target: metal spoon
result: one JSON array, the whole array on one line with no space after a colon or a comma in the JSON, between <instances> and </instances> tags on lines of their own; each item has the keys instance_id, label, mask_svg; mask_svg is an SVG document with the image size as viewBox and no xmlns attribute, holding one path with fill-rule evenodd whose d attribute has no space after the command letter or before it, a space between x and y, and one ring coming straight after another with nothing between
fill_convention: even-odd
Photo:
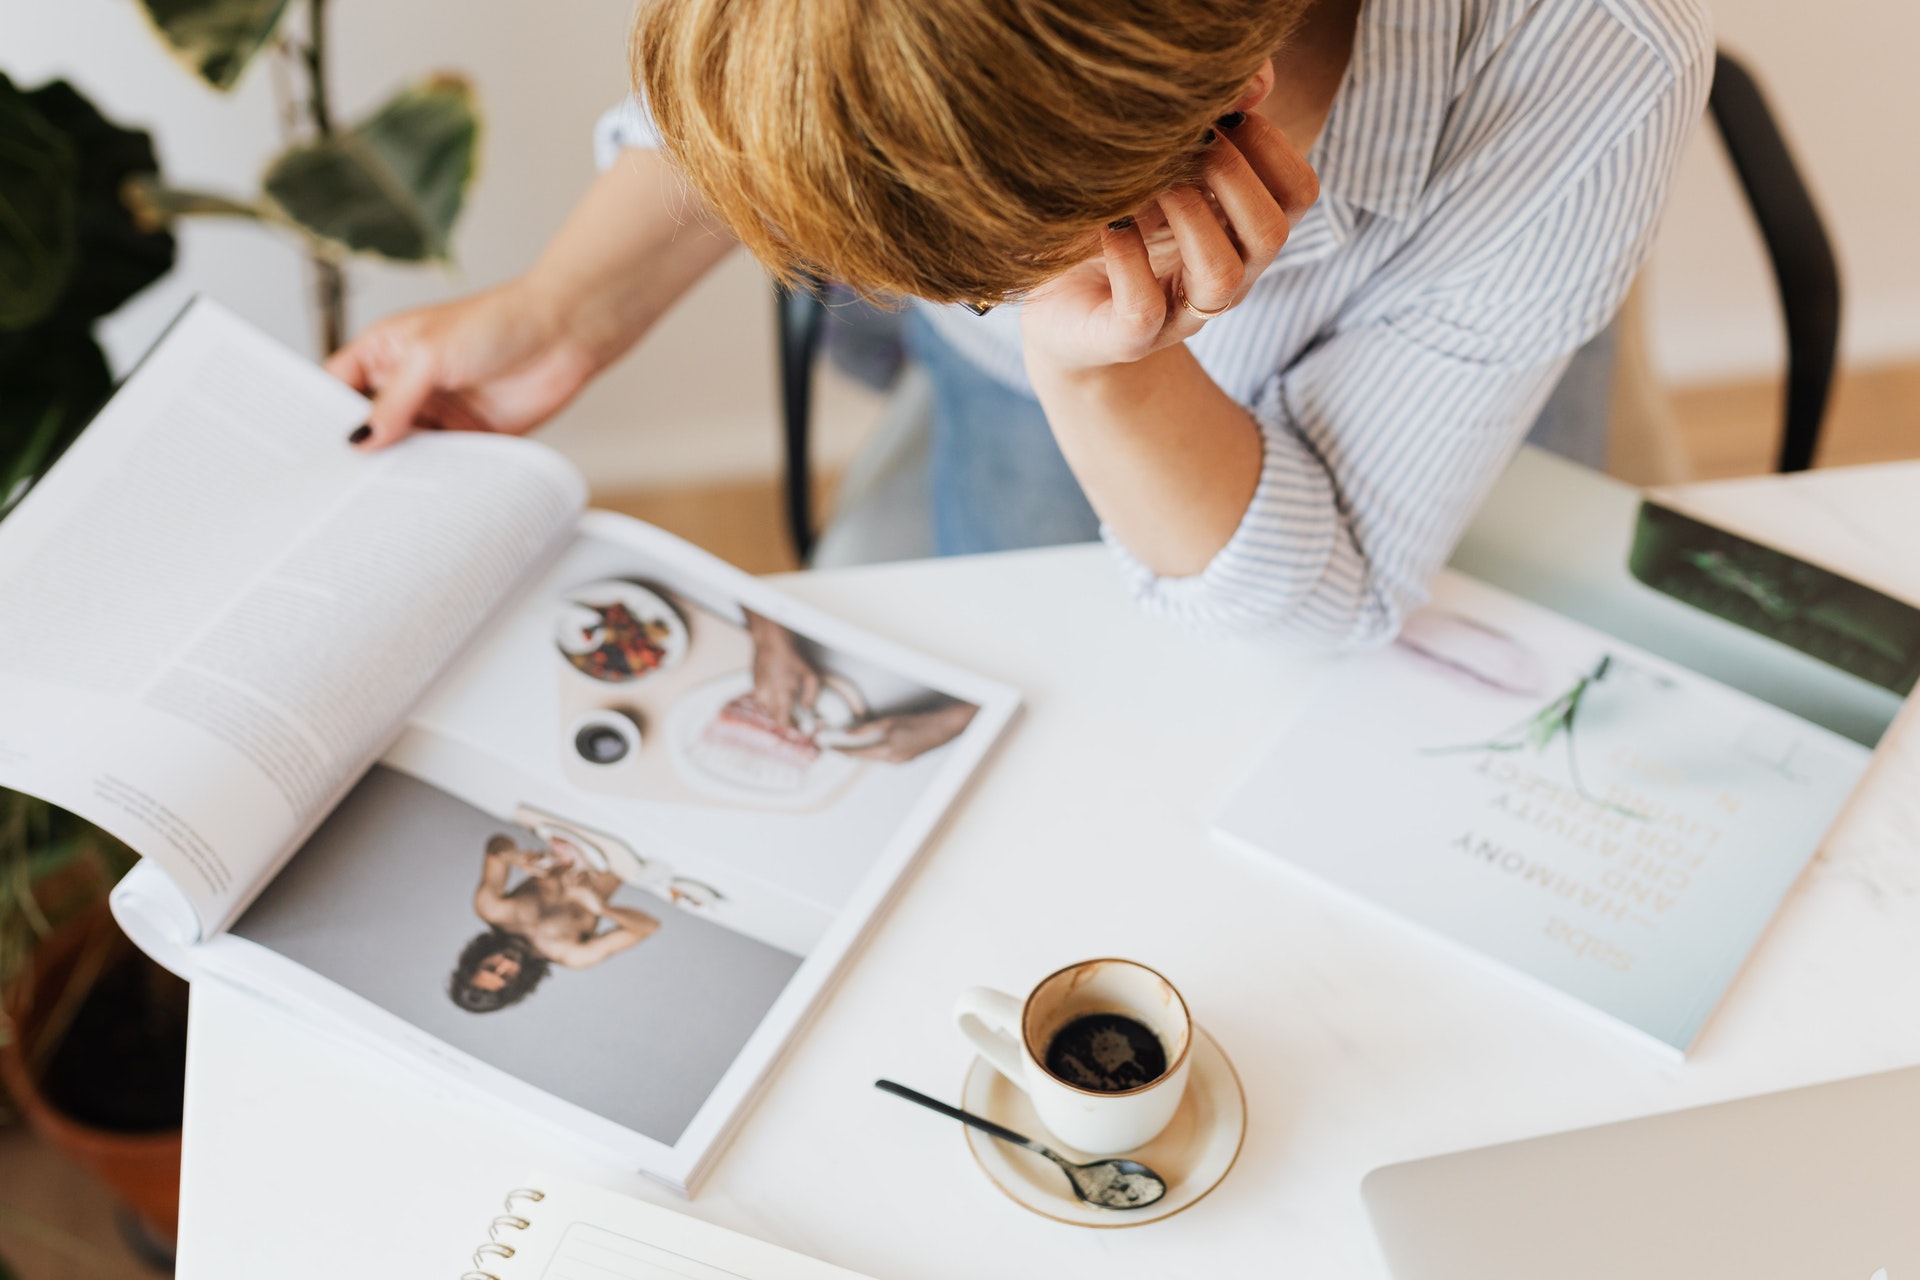
<instances>
[{"instance_id":1,"label":"metal spoon","mask_svg":"<svg viewBox=\"0 0 1920 1280\"><path fill-rule=\"evenodd\" d=\"M1047 1158L1064 1170L1078 1199L1097 1207L1114 1210L1141 1209L1160 1201L1169 1190L1164 1179L1146 1165L1128 1159L1112 1158L1076 1165L1039 1143L994 1122L946 1104L890 1080L876 1080L875 1088L915 1103Z\"/></svg>"}]
</instances>

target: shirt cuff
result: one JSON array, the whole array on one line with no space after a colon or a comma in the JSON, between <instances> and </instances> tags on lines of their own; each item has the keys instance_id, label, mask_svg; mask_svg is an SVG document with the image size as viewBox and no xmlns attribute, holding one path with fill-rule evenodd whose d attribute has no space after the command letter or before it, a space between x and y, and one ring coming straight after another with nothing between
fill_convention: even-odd
<instances>
[{"instance_id":1,"label":"shirt cuff","mask_svg":"<svg viewBox=\"0 0 1920 1280\"><path fill-rule=\"evenodd\" d=\"M600 116L594 128L593 139L595 159L598 169L604 171L614 164L623 148L658 149L659 136L644 105L638 95L631 95Z\"/></svg>"},{"instance_id":2,"label":"shirt cuff","mask_svg":"<svg viewBox=\"0 0 1920 1280\"><path fill-rule=\"evenodd\" d=\"M1134 557L1104 524L1100 534L1117 559L1136 600L1143 608L1201 636L1215 637L1269 635L1318 648L1366 646L1376 640L1368 616L1365 568L1346 531L1331 479L1322 460L1286 423L1276 379L1251 409L1261 431L1264 452L1258 487L1229 541L1198 574L1161 576Z\"/></svg>"}]
</instances>

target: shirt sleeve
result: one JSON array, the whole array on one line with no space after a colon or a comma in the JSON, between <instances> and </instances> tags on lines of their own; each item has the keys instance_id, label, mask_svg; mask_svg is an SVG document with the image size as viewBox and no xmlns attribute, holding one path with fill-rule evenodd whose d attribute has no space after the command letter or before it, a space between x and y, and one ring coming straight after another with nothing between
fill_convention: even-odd
<instances>
[{"instance_id":1,"label":"shirt sleeve","mask_svg":"<svg viewBox=\"0 0 1920 1280\"><path fill-rule=\"evenodd\" d=\"M1267 635L1314 648L1355 650L1390 642L1406 614L1427 600L1427 583L1449 557L1476 509L1544 406L1572 354L1611 320L1647 255L1681 146L1704 107L1708 71L1687 68L1561 197L1446 277L1408 290L1405 302L1331 336L1263 385L1249 406L1264 439L1264 460L1256 493L1230 541L1198 575L1158 577L1103 530L1142 606L1202 635Z\"/></svg>"},{"instance_id":2,"label":"shirt sleeve","mask_svg":"<svg viewBox=\"0 0 1920 1280\"><path fill-rule=\"evenodd\" d=\"M603 171L613 166L622 148L658 149L659 137L643 101L635 93L602 114L596 122L593 137L596 166Z\"/></svg>"}]
</instances>

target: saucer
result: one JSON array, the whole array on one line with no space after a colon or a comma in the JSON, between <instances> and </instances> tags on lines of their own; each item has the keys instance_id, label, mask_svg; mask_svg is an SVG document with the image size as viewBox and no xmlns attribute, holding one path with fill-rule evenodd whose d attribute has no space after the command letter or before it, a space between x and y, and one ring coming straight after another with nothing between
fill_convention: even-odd
<instances>
[{"instance_id":1,"label":"saucer","mask_svg":"<svg viewBox=\"0 0 1920 1280\"><path fill-rule=\"evenodd\" d=\"M1230 1061L1214 1039L1196 1024L1187 1092L1168 1127L1145 1147L1122 1154L1146 1164L1168 1181L1168 1194L1154 1205L1138 1210L1103 1210L1078 1200L1060 1169L1044 1158L968 1127L962 1130L976 1160L992 1182L1017 1203L1040 1215L1076 1226L1114 1228L1143 1225L1170 1217L1198 1202L1225 1178L1238 1156L1247 1125L1244 1092ZM1075 1164L1097 1159L1060 1143L1042 1126L1027 1096L983 1059L973 1061L963 1089L963 1108L1033 1138Z\"/></svg>"}]
</instances>

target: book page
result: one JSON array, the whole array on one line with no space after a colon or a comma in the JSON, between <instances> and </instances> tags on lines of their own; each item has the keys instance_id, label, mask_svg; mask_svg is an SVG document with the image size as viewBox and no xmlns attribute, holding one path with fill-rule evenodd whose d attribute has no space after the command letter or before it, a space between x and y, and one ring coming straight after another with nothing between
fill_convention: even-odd
<instances>
[{"instance_id":1,"label":"book page","mask_svg":"<svg viewBox=\"0 0 1920 1280\"><path fill-rule=\"evenodd\" d=\"M513 1211L529 1225L509 1238L515 1256L497 1263L484 1255L475 1259L501 1280L864 1280L855 1273L621 1194L537 1173L526 1185L542 1194L539 1202L517 1196ZM503 1226L503 1240L512 1227Z\"/></svg>"},{"instance_id":2,"label":"book page","mask_svg":"<svg viewBox=\"0 0 1920 1280\"><path fill-rule=\"evenodd\" d=\"M1846 737L1475 580L1449 572L1435 580L1432 603L1410 617L1394 646L1342 660L1315 699L1248 775L1217 815L1213 829L1226 840L1551 987L1684 1054L1867 768L1870 751Z\"/></svg>"},{"instance_id":3,"label":"book page","mask_svg":"<svg viewBox=\"0 0 1920 1280\"><path fill-rule=\"evenodd\" d=\"M551 451L518 440L476 436L419 438L377 455L360 455L346 441L367 410L363 398L204 300L191 306L64 459L0 528L0 784L59 803L115 833L162 868L192 906L201 934L222 928L396 734L405 713L514 584L549 555L585 503L581 480Z\"/></svg>"},{"instance_id":4,"label":"book page","mask_svg":"<svg viewBox=\"0 0 1920 1280\"><path fill-rule=\"evenodd\" d=\"M669 535L610 513L588 512L565 547L523 583L410 713L406 730L226 934L194 950L201 970L325 1013L604 1146L627 1164L679 1187L691 1186L758 1084L1016 710L1015 691L820 614ZM768 674L785 673L786 706L767 695Z\"/></svg>"}]
</instances>

